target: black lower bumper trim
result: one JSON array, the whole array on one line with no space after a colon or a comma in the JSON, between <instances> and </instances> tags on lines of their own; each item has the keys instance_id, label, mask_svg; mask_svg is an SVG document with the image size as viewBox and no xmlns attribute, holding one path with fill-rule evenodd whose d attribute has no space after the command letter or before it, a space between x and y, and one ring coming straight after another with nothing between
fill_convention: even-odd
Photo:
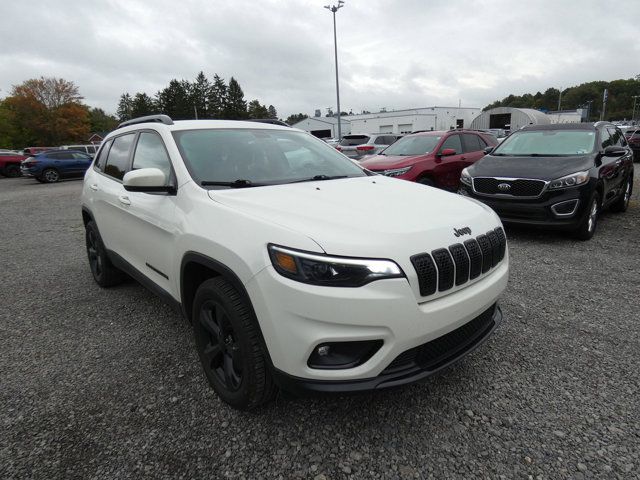
<instances>
[{"instance_id":1,"label":"black lower bumper trim","mask_svg":"<svg viewBox=\"0 0 640 480\"><path fill-rule=\"evenodd\" d=\"M272 373L277 386L289 393L300 396L322 393L347 393L360 392L394 387L417 382L425 379L449 367L474 350L484 342L501 322L503 317L500 307L496 304L493 308L491 319L483 329L475 334L470 340L456 349L452 356L434 366L423 367L416 365L409 369L385 371L376 377L356 380L342 380L338 381L314 380L292 376L275 368Z\"/></svg>"}]
</instances>

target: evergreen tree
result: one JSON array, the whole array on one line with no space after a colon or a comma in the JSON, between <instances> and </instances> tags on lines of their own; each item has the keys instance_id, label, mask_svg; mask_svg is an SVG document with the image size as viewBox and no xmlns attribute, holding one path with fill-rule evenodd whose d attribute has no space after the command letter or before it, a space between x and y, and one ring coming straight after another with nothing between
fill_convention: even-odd
<instances>
[{"instance_id":1,"label":"evergreen tree","mask_svg":"<svg viewBox=\"0 0 640 480\"><path fill-rule=\"evenodd\" d=\"M157 112L157 107L155 101L149 96L145 93L136 93L132 101L131 115L133 119L134 118L151 115Z\"/></svg>"},{"instance_id":2,"label":"evergreen tree","mask_svg":"<svg viewBox=\"0 0 640 480\"><path fill-rule=\"evenodd\" d=\"M302 113L297 113L299 114L293 114L288 117L287 118L285 122L290 125L293 125L307 118L310 118L306 115Z\"/></svg>"},{"instance_id":3,"label":"evergreen tree","mask_svg":"<svg viewBox=\"0 0 640 480\"><path fill-rule=\"evenodd\" d=\"M247 111L249 118L256 119L261 119L270 118L268 109L263 105L256 99L251 101L248 106Z\"/></svg>"},{"instance_id":4,"label":"evergreen tree","mask_svg":"<svg viewBox=\"0 0 640 480\"><path fill-rule=\"evenodd\" d=\"M239 84L234 77L231 77L228 87L225 114L225 118L230 119L245 119L248 117L247 110L247 105L244 98L244 94Z\"/></svg>"},{"instance_id":5,"label":"evergreen tree","mask_svg":"<svg viewBox=\"0 0 640 480\"><path fill-rule=\"evenodd\" d=\"M208 104L209 100L210 92L213 87L202 71L200 71L195 80L191 85L190 94L192 102L197 112L197 117L201 119L212 118L210 113Z\"/></svg>"},{"instance_id":6,"label":"evergreen tree","mask_svg":"<svg viewBox=\"0 0 640 480\"><path fill-rule=\"evenodd\" d=\"M190 88L190 83L183 80L172 79L167 87L156 94L158 109L163 113L169 115L173 120L190 119L194 119L194 109L191 101Z\"/></svg>"},{"instance_id":7,"label":"evergreen tree","mask_svg":"<svg viewBox=\"0 0 640 480\"><path fill-rule=\"evenodd\" d=\"M275 119L279 118L278 117L277 111L273 105L269 105L268 110L268 118Z\"/></svg>"},{"instance_id":8,"label":"evergreen tree","mask_svg":"<svg viewBox=\"0 0 640 480\"><path fill-rule=\"evenodd\" d=\"M120 96L120 98L117 109L117 115L120 122L123 122L132 119L132 114L133 102L131 97L129 93L125 93Z\"/></svg>"},{"instance_id":9,"label":"evergreen tree","mask_svg":"<svg viewBox=\"0 0 640 480\"><path fill-rule=\"evenodd\" d=\"M208 106L208 112L209 118L218 118L216 119L224 118L227 104L227 86L222 78L215 74L213 84L210 89L207 100Z\"/></svg>"}]
</instances>

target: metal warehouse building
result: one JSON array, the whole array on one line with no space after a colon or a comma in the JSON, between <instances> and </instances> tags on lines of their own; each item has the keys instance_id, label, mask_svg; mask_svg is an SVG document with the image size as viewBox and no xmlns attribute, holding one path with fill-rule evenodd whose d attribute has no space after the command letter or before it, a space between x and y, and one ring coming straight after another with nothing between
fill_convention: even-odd
<instances>
[{"instance_id":1,"label":"metal warehouse building","mask_svg":"<svg viewBox=\"0 0 640 480\"><path fill-rule=\"evenodd\" d=\"M343 116L341 126L343 135L348 134L362 134L385 133L405 134L420 130L448 130L454 128L469 128L472 119L481 113L481 108L440 107L428 107L372 113L356 115ZM337 138L337 117L310 117L291 126L307 131L320 138Z\"/></svg>"},{"instance_id":2,"label":"metal warehouse building","mask_svg":"<svg viewBox=\"0 0 640 480\"><path fill-rule=\"evenodd\" d=\"M472 121L470 127L472 129L491 129L489 128L504 129L513 131L531 124L548 124L552 123L548 115L538 110L525 108L500 107L484 111Z\"/></svg>"}]
</instances>

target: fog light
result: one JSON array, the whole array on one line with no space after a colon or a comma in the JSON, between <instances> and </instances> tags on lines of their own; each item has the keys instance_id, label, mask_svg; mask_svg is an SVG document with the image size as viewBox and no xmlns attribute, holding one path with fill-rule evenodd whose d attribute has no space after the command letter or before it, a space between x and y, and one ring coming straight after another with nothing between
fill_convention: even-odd
<instances>
[{"instance_id":1,"label":"fog light","mask_svg":"<svg viewBox=\"0 0 640 480\"><path fill-rule=\"evenodd\" d=\"M317 352L319 356L324 356L328 355L330 350L330 346L328 345L324 345L317 348Z\"/></svg>"},{"instance_id":2,"label":"fog light","mask_svg":"<svg viewBox=\"0 0 640 480\"><path fill-rule=\"evenodd\" d=\"M359 341L337 342L324 343L315 347L308 360L308 367L318 369L345 369L355 367L364 363L372 357L380 348L383 344L383 340L369 340L367 341Z\"/></svg>"},{"instance_id":3,"label":"fog light","mask_svg":"<svg viewBox=\"0 0 640 480\"><path fill-rule=\"evenodd\" d=\"M570 200L558 203L551 206L551 209L554 214L559 217L567 217L573 215L576 211L578 206L579 200L575 198L574 200Z\"/></svg>"}]
</instances>

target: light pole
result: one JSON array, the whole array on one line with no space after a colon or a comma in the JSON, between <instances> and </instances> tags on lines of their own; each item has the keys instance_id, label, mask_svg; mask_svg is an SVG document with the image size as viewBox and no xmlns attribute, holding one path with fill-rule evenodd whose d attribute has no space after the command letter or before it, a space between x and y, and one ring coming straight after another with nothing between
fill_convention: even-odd
<instances>
[{"instance_id":1,"label":"light pole","mask_svg":"<svg viewBox=\"0 0 640 480\"><path fill-rule=\"evenodd\" d=\"M341 140L341 111L340 107L339 84L338 68L337 47L336 20L336 13L339 9L343 7L344 1L342 0L338 0L338 4L333 6L327 5L324 7L332 12L333 16L334 44L335 65L336 87L337 104L338 126L338 140Z\"/></svg>"},{"instance_id":2,"label":"light pole","mask_svg":"<svg viewBox=\"0 0 640 480\"><path fill-rule=\"evenodd\" d=\"M639 98L640 96L640 95L636 95L631 97L634 99L633 108L632 119L632 123L633 125L635 120L636 102L637 98Z\"/></svg>"}]
</instances>

